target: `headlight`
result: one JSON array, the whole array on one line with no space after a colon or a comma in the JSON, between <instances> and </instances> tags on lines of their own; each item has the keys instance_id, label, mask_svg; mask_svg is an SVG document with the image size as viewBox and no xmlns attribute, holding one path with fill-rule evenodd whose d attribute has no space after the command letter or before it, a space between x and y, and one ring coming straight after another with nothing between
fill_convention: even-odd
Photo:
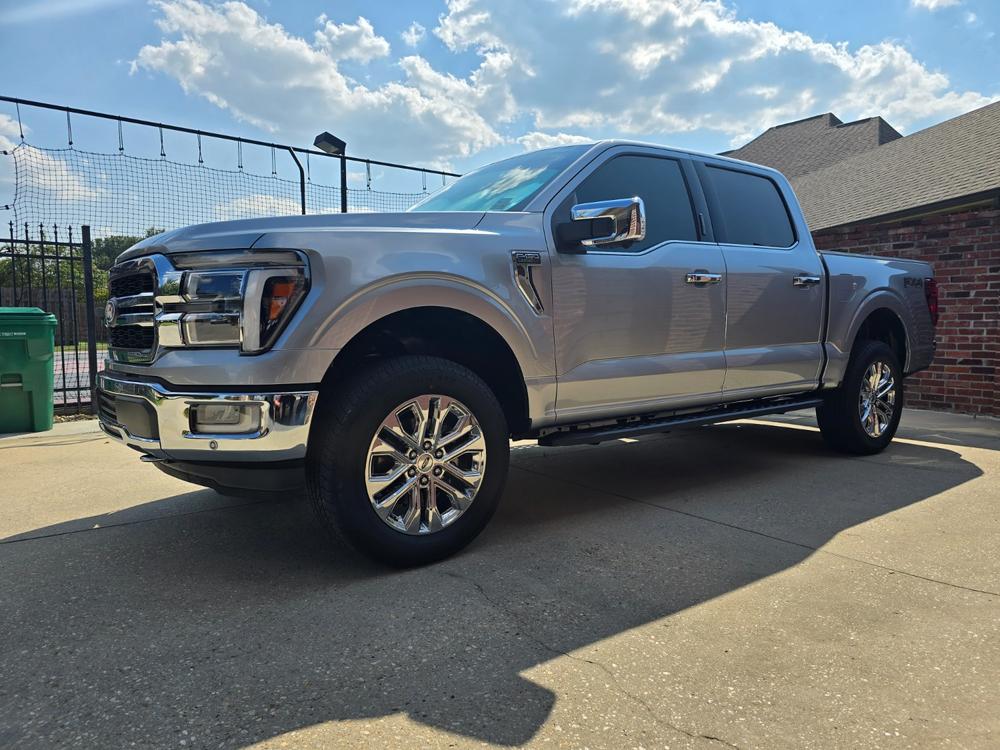
<instances>
[{"instance_id":1,"label":"headlight","mask_svg":"<svg viewBox=\"0 0 1000 750\"><path fill-rule=\"evenodd\" d=\"M243 351L249 353L263 351L271 346L306 293L306 277L303 269L257 269L248 272L244 298L242 332L243 336Z\"/></svg>"},{"instance_id":2,"label":"headlight","mask_svg":"<svg viewBox=\"0 0 1000 750\"><path fill-rule=\"evenodd\" d=\"M239 346L244 353L259 353L272 346L308 290L309 278L304 256L294 251L273 251L247 252L229 251L217 253L188 253L175 256L171 259L177 269L184 269L180 296L175 303L165 305L163 312L176 321L180 331L180 346L203 347Z\"/></svg>"},{"instance_id":3,"label":"headlight","mask_svg":"<svg viewBox=\"0 0 1000 750\"><path fill-rule=\"evenodd\" d=\"M192 271L185 274L183 284L183 309L187 312L179 319L183 343L188 346L214 346L237 345L241 343L240 322L245 271L227 270L223 271Z\"/></svg>"}]
</instances>

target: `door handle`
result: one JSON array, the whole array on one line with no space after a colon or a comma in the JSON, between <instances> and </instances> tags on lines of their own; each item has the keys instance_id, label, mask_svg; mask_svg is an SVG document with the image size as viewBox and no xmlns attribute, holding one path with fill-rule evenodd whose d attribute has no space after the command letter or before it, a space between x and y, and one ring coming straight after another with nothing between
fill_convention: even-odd
<instances>
[{"instance_id":1,"label":"door handle","mask_svg":"<svg viewBox=\"0 0 1000 750\"><path fill-rule=\"evenodd\" d=\"M805 287L817 285L821 282L821 276L805 275L797 275L793 277L793 285L799 287Z\"/></svg>"},{"instance_id":2,"label":"door handle","mask_svg":"<svg viewBox=\"0 0 1000 750\"><path fill-rule=\"evenodd\" d=\"M694 271L686 274L685 282L689 284L712 284L719 283L722 279L722 273L711 273L703 271Z\"/></svg>"}]
</instances>

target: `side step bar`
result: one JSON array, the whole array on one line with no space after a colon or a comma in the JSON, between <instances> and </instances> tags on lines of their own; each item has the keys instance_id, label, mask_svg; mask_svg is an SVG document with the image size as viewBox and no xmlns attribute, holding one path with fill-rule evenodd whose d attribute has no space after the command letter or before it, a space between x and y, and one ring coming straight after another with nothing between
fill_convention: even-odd
<instances>
[{"instance_id":1,"label":"side step bar","mask_svg":"<svg viewBox=\"0 0 1000 750\"><path fill-rule=\"evenodd\" d=\"M806 397L749 402L716 408L707 411L652 418L597 427L559 430L545 434L538 438L538 444L545 446L567 446L598 443L603 441L669 431L673 428L703 425L810 408L820 405L823 400L814 396Z\"/></svg>"}]
</instances>

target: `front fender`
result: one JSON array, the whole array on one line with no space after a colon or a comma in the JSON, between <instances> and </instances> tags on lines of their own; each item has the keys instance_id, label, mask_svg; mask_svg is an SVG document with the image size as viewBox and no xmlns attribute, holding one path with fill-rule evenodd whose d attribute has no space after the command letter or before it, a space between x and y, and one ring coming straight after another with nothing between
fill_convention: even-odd
<instances>
[{"instance_id":1,"label":"front fender","mask_svg":"<svg viewBox=\"0 0 1000 750\"><path fill-rule=\"evenodd\" d=\"M553 375L551 358L543 357L536 342L549 342L552 336L544 337L541 325L529 318L527 323L532 325L532 331L508 302L492 291L467 279L436 273L417 273L399 277L382 279L361 289L324 315L322 320L316 321L308 347L339 350L370 324L397 312L430 306L452 309L474 316L494 329L512 350L526 378Z\"/></svg>"}]
</instances>

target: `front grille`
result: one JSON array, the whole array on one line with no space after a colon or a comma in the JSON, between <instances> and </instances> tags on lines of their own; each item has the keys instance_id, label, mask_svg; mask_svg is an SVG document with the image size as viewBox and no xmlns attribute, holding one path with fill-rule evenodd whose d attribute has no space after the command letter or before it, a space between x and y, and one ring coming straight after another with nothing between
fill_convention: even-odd
<instances>
[{"instance_id":1,"label":"front grille","mask_svg":"<svg viewBox=\"0 0 1000 750\"><path fill-rule=\"evenodd\" d=\"M154 279L152 274L147 271L116 277L112 277L109 282L109 292L111 297L118 297L131 296L154 291Z\"/></svg>"},{"instance_id":2,"label":"front grille","mask_svg":"<svg viewBox=\"0 0 1000 750\"><path fill-rule=\"evenodd\" d=\"M114 349L145 350L152 350L154 339L154 331L152 326L145 326L128 325L108 328L109 344Z\"/></svg>"},{"instance_id":3,"label":"front grille","mask_svg":"<svg viewBox=\"0 0 1000 750\"><path fill-rule=\"evenodd\" d=\"M114 397L98 388L97 395L98 416L104 421L113 423L117 423L117 411Z\"/></svg>"},{"instance_id":4,"label":"front grille","mask_svg":"<svg viewBox=\"0 0 1000 750\"><path fill-rule=\"evenodd\" d=\"M158 260L142 258L114 266L110 271L109 286L109 302L107 313L109 355L117 361L136 363L147 363L153 359L156 340L154 317L157 309L155 303L158 284Z\"/></svg>"}]
</instances>

